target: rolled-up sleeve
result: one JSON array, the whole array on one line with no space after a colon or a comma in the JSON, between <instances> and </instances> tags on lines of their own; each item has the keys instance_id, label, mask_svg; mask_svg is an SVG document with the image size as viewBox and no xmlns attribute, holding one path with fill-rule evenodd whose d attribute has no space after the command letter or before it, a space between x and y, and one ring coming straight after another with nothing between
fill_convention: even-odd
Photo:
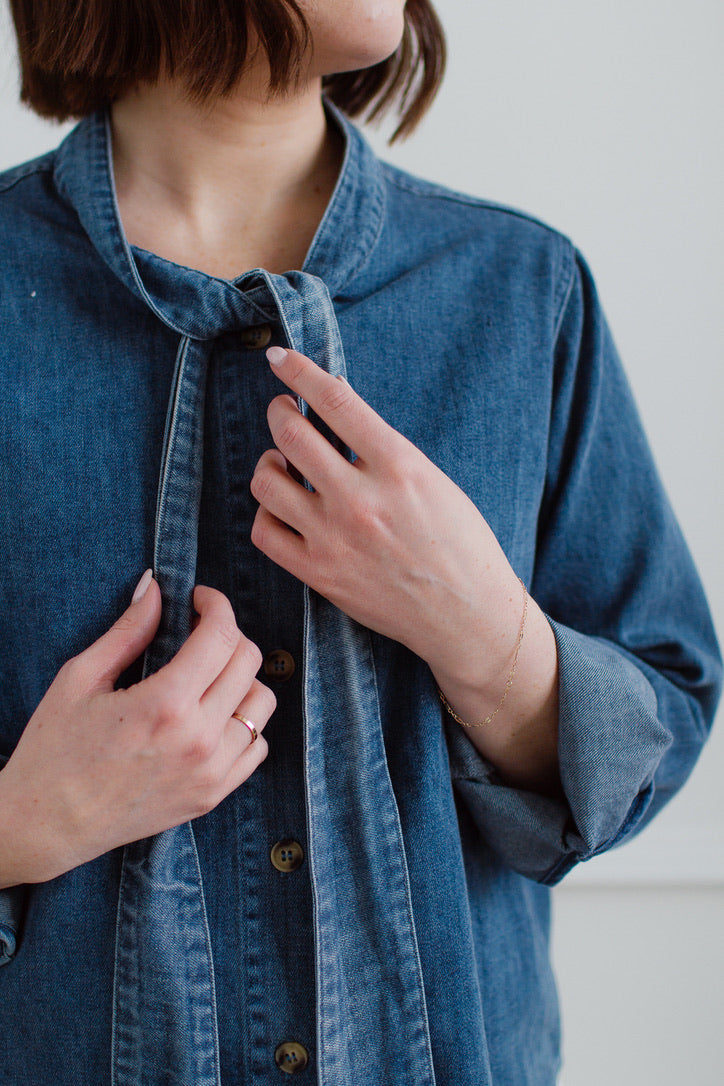
<instances>
[{"instance_id":1,"label":"rolled-up sleeve","mask_svg":"<svg viewBox=\"0 0 724 1086\"><path fill-rule=\"evenodd\" d=\"M27 894L27 887L20 886L0 891L0 966L7 964L15 955L18 945ZM0 771L4 766L8 759L0 754Z\"/></svg>"},{"instance_id":2,"label":"rolled-up sleeve","mask_svg":"<svg viewBox=\"0 0 724 1086\"><path fill-rule=\"evenodd\" d=\"M453 777L459 793L487 841L513 870L552 885L577 863L617 845L642 828L686 781L707 737L721 689L721 658L701 583L658 476L631 394L585 263L577 255L554 346L554 373L545 494L540 511L531 593L547 615L555 635L559 662L559 758L563 798L553 798L507 787L459 729L447 722Z\"/></svg>"},{"instance_id":3,"label":"rolled-up sleeve","mask_svg":"<svg viewBox=\"0 0 724 1086\"><path fill-rule=\"evenodd\" d=\"M14 957L17 947L25 896L25 887L19 887L0 891L0 966L5 965Z\"/></svg>"}]
</instances>

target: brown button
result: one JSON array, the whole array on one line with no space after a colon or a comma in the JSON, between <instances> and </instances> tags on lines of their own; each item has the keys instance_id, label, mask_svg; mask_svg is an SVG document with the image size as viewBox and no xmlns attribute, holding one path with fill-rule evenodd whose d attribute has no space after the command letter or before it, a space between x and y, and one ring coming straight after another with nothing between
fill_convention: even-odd
<instances>
[{"instance_id":1,"label":"brown button","mask_svg":"<svg viewBox=\"0 0 724 1086\"><path fill-rule=\"evenodd\" d=\"M291 654L284 650L278 649L270 652L264 657L264 673L267 678L280 681L286 681L291 678L295 671L295 661Z\"/></svg>"},{"instance_id":2,"label":"brown button","mask_svg":"<svg viewBox=\"0 0 724 1086\"><path fill-rule=\"evenodd\" d=\"M241 344L245 349L252 350L265 348L270 343L272 336L272 328L267 324L249 327L240 331L239 335Z\"/></svg>"},{"instance_id":3,"label":"brown button","mask_svg":"<svg viewBox=\"0 0 724 1086\"><path fill-rule=\"evenodd\" d=\"M270 855L271 861L274 867L281 872L292 872L297 870L302 864L304 860L304 852L300 843L292 839L285 839L279 841L272 847Z\"/></svg>"},{"instance_id":4,"label":"brown button","mask_svg":"<svg viewBox=\"0 0 724 1086\"><path fill-rule=\"evenodd\" d=\"M309 1056L305 1047L297 1042L284 1042L277 1047L275 1051L275 1061L278 1068L288 1074L293 1074L305 1069L309 1061Z\"/></svg>"}]
</instances>

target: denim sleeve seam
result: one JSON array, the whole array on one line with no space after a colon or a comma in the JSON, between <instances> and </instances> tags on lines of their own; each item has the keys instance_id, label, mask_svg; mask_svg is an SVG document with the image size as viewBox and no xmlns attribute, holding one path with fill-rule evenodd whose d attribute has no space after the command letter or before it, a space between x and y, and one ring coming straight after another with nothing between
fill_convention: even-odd
<instances>
[{"instance_id":1,"label":"denim sleeve seam","mask_svg":"<svg viewBox=\"0 0 724 1086\"><path fill-rule=\"evenodd\" d=\"M558 309L554 325L553 344L557 343L568 304L572 294L575 280L576 262L573 247L568 241L565 247L565 259L562 263L561 273L562 285L560 293L561 300Z\"/></svg>"},{"instance_id":2,"label":"denim sleeve seam","mask_svg":"<svg viewBox=\"0 0 724 1086\"><path fill-rule=\"evenodd\" d=\"M0 195L9 191L22 181L37 174L52 172L53 167L54 151L49 153L22 165L10 169L0 175Z\"/></svg>"},{"instance_id":3,"label":"denim sleeve seam","mask_svg":"<svg viewBox=\"0 0 724 1086\"><path fill-rule=\"evenodd\" d=\"M573 248L572 242L556 228L533 215L515 207L462 192L410 175L387 162L382 164L388 183L412 195L427 199L442 199L465 206L495 212L521 220L540 228L548 234L563 242L566 247Z\"/></svg>"}]
</instances>

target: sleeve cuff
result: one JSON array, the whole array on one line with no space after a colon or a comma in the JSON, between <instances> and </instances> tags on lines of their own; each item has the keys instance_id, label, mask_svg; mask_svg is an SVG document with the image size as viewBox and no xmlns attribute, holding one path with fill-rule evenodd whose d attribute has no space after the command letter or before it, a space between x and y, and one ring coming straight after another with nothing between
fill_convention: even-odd
<instances>
[{"instance_id":1,"label":"sleeve cuff","mask_svg":"<svg viewBox=\"0 0 724 1086\"><path fill-rule=\"evenodd\" d=\"M11 891L7 890L0 892L0 966L7 964L15 955L18 941L19 921L19 914L22 908L22 900L17 900L21 895L15 894L15 888Z\"/></svg>"},{"instance_id":2,"label":"sleeve cuff","mask_svg":"<svg viewBox=\"0 0 724 1086\"><path fill-rule=\"evenodd\" d=\"M654 774L672 738L657 717L657 698L651 685L634 663L605 641L583 635L551 620L559 655L559 759L564 798L552 798L507 786L498 777L493 766L483 758L458 726L446 720L454 786L486 840L507 866L532 879L552 886L576 864L617 844L634 831L647 811L654 792Z\"/></svg>"},{"instance_id":3,"label":"sleeve cuff","mask_svg":"<svg viewBox=\"0 0 724 1086\"><path fill-rule=\"evenodd\" d=\"M0 967L9 963L15 955L18 947L27 894L27 886L18 886L0 891ZM8 759L0 755L0 770Z\"/></svg>"}]
</instances>

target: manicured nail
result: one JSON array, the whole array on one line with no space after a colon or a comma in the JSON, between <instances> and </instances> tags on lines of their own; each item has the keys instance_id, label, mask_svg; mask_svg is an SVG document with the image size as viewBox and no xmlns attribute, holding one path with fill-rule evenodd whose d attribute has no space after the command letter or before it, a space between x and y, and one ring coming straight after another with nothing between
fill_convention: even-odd
<instances>
[{"instance_id":1,"label":"manicured nail","mask_svg":"<svg viewBox=\"0 0 724 1086\"><path fill-rule=\"evenodd\" d=\"M278 366L283 363L287 356L287 350L279 346L272 346L267 349L266 355L270 363L274 366Z\"/></svg>"},{"instance_id":2,"label":"manicured nail","mask_svg":"<svg viewBox=\"0 0 724 1086\"><path fill-rule=\"evenodd\" d=\"M134 592L132 599L132 603L137 603L143 598L150 584L153 577L153 570L149 568L143 574Z\"/></svg>"}]
</instances>

